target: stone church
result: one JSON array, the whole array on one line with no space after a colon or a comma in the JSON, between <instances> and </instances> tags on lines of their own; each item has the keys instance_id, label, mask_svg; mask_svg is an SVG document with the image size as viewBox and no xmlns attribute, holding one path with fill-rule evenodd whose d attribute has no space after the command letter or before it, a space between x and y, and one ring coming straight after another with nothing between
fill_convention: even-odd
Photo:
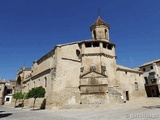
<instances>
[{"instance_id":1,"label":"stone church","mask_svg":"<svg viewBox=\"0 0 160 120\"><path fill-rule=\"evenodd\" d=\"M61 107L67 105L90 104L105 104L118 103L122 102L122 99L127 102L131 101L138 98L146 96L144 88L143 77L143 73L135 69L128 68L117 64L116 63L115 43L110 42L109 35L110 26L99 17L98 17L94 24L90 28L92 39L76 42L65 44L57 45L49 52L43 56L38 60L33 62L33 64L31 68L22 67L20 71L17 74L15 91L21 91L27 93L31 88L41 86L45 87L46 93L45 98L38 100L36 104L38 107L44 99L46 100L46 108ZM30 106L33 101L29 100L25 100L25 106Z\"/></svg>"}]
</instances>

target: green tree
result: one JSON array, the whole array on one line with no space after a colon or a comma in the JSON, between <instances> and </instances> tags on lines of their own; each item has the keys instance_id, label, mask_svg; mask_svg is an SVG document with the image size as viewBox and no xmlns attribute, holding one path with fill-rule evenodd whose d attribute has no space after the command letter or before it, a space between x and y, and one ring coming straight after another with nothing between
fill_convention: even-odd
<instances>
[{"instance_id":1,"label":"green tree","mask_svg":"<svg viewBox=\"0 0 160 120\"><path fill-rule=\"evenodd\" d=\"M26 98L27 100L27 93L23 93L21 97L22 99L21 107L23 108L24 106L24 102Z\"/></svg>"},{"instance_id":2,"label":"green tree","mask_svg":"<svg viewBox=\"0 0 160 120\"><path fill-rule=\"evenodd\" d=\"M45 89L41 86L39 87L33 88L30 90L29 91L27 95L27 98L34 98L33 106L33 110L34 110L35 104L37 98L43 98L45 95Z\"/></svg>"},{"instance_id":3,"label":"green tree","mask_svg":"<svg viewBox=\"0 0 160 120\"><path fill-rule=\"evenodd\" d=\"M22 92L18 92L14 94L13 93L13 97L15 100L15 108L16 106L17 100L19 99L23 99L24 98L24 94L23 96Z\"/></svg>"}]
</instances>

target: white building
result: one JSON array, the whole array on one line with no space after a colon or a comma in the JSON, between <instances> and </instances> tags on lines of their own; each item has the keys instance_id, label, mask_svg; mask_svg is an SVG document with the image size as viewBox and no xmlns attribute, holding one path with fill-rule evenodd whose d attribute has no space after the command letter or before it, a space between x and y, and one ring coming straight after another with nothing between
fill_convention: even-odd
<instances>
[{"instance_id":1,"label":"white building","mask_svg":"<svg viewBox=\"0 0 160 120\"><path fill-rule=\"evenodd\" d=\"M5 105L9 105L10 104L12 100L12 96L14 92L15 82L15 80L10 80L6 82L5 83L4 97L4 103Z\"/></svg>"},{"instance_id":2,"label":"white building","mask_svg":"<svg viewBox=\"0 0 160 120\"><path fill-rule=\"evenodd\" d=\"M144 64L139 67L142 72L143 70L144 81L145 79L144 83L145 81L145 89L148 97L159 97L160 93L159 90L160 92L160 59L156 60L155 60Z\"/></svg>"}]
</instances>

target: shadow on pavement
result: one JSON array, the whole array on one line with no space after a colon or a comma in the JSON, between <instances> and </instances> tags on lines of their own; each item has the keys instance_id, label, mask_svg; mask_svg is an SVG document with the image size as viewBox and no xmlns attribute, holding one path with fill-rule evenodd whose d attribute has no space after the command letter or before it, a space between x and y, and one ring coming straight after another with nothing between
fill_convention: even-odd
<instances>
[{"instance_id":1,"label":"shadow on pavement","mask_svg":"<svg viewBox=\"0 0 160 120\"><path fill-rule=\"evenodd\" d=\"M156 105L154 106L141 106L144 108L151 109L156 108L160 108L160 105Z\"/></svg>"},{"instance_id":2,"label":"shadow on pavement","mask_svg":"<svg viewBox=\"0 0 160 120\"><path fill-rule=\"evenodd\" d=\"M32 109L34 108L30 109L30 111L38 111L43 110L45 109L36 108Z\"/></svg>"},{"instance_id":3,"label":"shadow on pavement","mask_svg":"<svg viewBox=\"0 0 160 120\"><path fill-rule=\"evenodd\" d=\"M9 113L3 113L5 114L0 114L0 118L7 117L13 114Z\"/></svg>"}]
</instances>

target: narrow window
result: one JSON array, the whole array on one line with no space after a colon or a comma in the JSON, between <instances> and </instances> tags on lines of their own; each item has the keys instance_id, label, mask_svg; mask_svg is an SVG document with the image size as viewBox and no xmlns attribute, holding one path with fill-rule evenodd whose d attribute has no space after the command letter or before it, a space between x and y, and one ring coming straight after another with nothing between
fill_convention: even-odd
<instances>
[{"instance_id":1,"label":"narrow window","mask_svg":"<svg viewBox=\"0 0 160 120\"><path fill-rule=\"evenodd\" d=\"M96 39L96 31L95 30L93 31L94 39Z\"/></svg>"},{"instance_id":2,"label":"narrow window","mask_svg":"<svg viewBox=\"0 0 160 120\"><path fill-rule=\"evenodd\" d=\"M80 50L76 50L76 54L79 59L80 57Z\"/></svg>"},{"instance_id":3,"label":"narrow window","mask_svg":"<svg viewBox=\"0 0 160 120\"><path fill-rule=\"evenodd\" d=\"M125 74L127 74L127 71L125 71Z\"/></svg>"},{"instance_id":4,"label":"narrow window","mask_svg":"<svg viewBox=\"0 0 160 120\"><path fill-rule=\"evenodd\" d=\"M144 69L143 67L143 71L146 71L145 67Z\"/></svg>"},{"instance_id":5,"label":"narrow window","mask_svg":"<svg viewBox=\"0 0 160 120\"><path fill-rule=\"evenodd\" d=\"M135 82L135 89L137 92L138 88L138 82Z\"/></svg>"},{"instance_id":6,"label":"narrow window","mask_svg":"<svg viewBox=\"0 0 160 120\"><path fill-rule=\"evenodd\" d=\"M129 101L129 91L126 91L126 100Z\"/></svg>"},{"instance_id":7,"label":"narrow window","mask_svg":"<svg viewBox=\"0 0 160 120\"><path fill-rule=\"evenodd\" d=\"M105 38L107 38L107 29L105 29Z\"/></svg>"},{"instance_id":8,"label":"narrow window","mask_svg":"<svg viewBox=\"0 0 160 120\"><path fill-rule=\"evenodd\" d=\"M45 87L47 87L47 78L45 76Z\"/></svg>"},{"instance_id":9,"label":"narrow window","mask_svg":"<svg viewBox=\"0 0 160 120\"><path fill-rule=\"evenodd\" d=\"M107 44L105 43L103 43L103 48L107 48Z\"/></svg>"},{"instance_id":10,"label":"narrow window","mask_svg":"<svg viewBox=\"0 0 160 120\"><path fill-rule=\"evenodd\" d=\"M153 69L153 66L150 66L151 69Z\"/></svg>"},{"instance_id":11,"label":"narrow window","mask_svg":"<svg viewBox=\"0 0 160 120\"><path fill-rule=\"evenodd\" d=\"M85 47L91 47L91 43L85 43Z\"/></svg>"},{"instance_id":12,"label":"narrow window","mask_svg":"<svg viewBox=\"0 0 160 120\"><path fill-rule=\"evenodd\" d=\"M104 76L106 71L106 66L103 66L102 64L101 68L101 72Z\"/></svg>"},{"instance_id":13,"label":"narrow window","mask_svg":"<svg viewBox=\"0 0 160 120\"><path fill-rule=\"evenodd\" d=\"M93 45L93 47L99 47L99 42L94 42Z\"/></svg>"},{"instance_id":14,"label":"narrow window","mask_svg":"<svg viewBox=\"0 0 160 120\"><path fill-rule=\"evenodd\" d=\"M108 49L111 50L112 50L112 45L108 45Z\"/></svg>"}]
</instances>

